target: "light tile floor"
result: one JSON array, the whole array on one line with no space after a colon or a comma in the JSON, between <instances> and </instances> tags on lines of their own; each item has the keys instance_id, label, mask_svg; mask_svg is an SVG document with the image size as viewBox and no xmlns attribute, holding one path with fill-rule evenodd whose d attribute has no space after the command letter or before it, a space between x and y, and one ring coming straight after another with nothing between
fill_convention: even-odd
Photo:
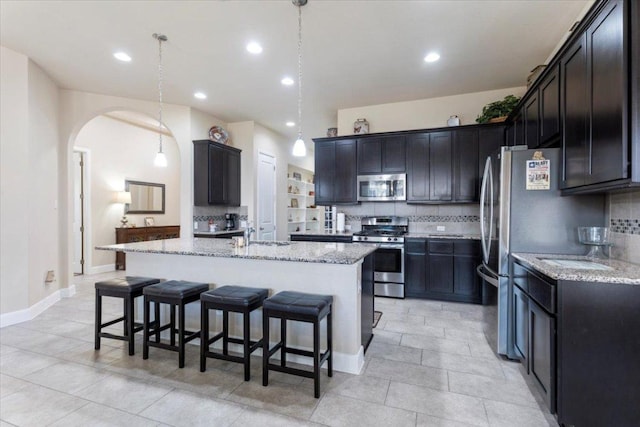
<instances>
[{"instance_id":1,"label":"light tile floor","mask_svg":"<svg viewBox=\"0 0 640 427\"><path fill-rule=\"evenodd\" d=\"M364 373L358 376L335 372L331 379L323 371L321 399L313 398L313 380L277 373L271 374L269 387L262 387L260 358L254 358L251 382L244 382L241 365L209 359L206 373L199 373L198 346L189 345L185 369L178 369L176 353L153 349L149 360L142 361L140 338L137 343L135 356L128 356L124 342L103 339L101 351L93 350L94 281L124 275L119 273L75 277L77 295L58 302L34 320L0 330L0 426L105 426L110 425L133 426L246 426L303 426L307 425L354 426L557 426L556 421L546 410L539 394L524 377L520 364L499 359L485 341L482 319L486 309L480 306L419 300L376 299L376 309L383 313L368 351ZM106 298L103 309L105 316L122 314L122 300Z\"/></svg>"}]
</instances>

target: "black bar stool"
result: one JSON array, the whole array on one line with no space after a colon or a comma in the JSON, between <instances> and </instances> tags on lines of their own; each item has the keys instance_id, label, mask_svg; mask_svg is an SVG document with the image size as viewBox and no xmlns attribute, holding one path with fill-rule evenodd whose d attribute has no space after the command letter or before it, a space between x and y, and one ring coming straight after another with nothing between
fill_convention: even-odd
<instances>
[{"instance_id":1,"label":"black bar stool","mask_svg":"<svg viewBox=\"0 0 640 427\"><path fill-rule=\"evenodd\" d=\"M314 379L314 394L315 398L320 398L320 368L324 362L328 360L328 376L332 377L332 318L331 309L333 296L320 295L289 291L283 291L265 300L263 304L263 386L268 386L268 371L272 370ZM306 322L313 324L313 352L286 346L286 320ZM286 366L286 353L305 356L313 358L313 372ZM269 321L272 317L281 319L281 340L273 348L269 350ZM327 349L323 354L320 350L320 322L325 316L327 320ZM281 358L280 365L269 363L269 358L279 350L281 351Z\"/></svg>"},{"instance_id":2,"label":"black bar stool","mask_svg":"<svg viewBox=\"0 0 640 427\"><path fill-rule=\"evenodd\" d=\"M262 346L262 339L255 341L250 340L250 313L262 306L263 302L268 296L269 289L234 286L223 286L217 289L205 292L200 295L201 305L201 338L200 371L204 372L206 368L206 358L210 357L244 364L244 381L250 381L250 354ZM242 313L243 319L243 339L229 337L228 312ZM222 331L209 339L209 310L221 310L223 314L223 326ZM243 345L243 357L228 355L228 342ZM222 353L210 351L210 345L222 338L223 342Z\"/></svg>"},{"instance_id":3,"label":"black bar stool","mask_svg":"<svg viewBox=\"0 0 640 427\"><path fill-rule=\"evenodd\" d=\"M205 283L198 283L173 280L145 287L143 291L144 299L144 328L143 351L143 359L148 359L149 346L179 352L179 367L184 368L185 350L185 344L200 336L200 331L193 332L185 330L185 305L199 300L201 293L209 289L209 285ZM150 303L154 303L156 313L159 313L159 304L170 304L170 320L168 324L162 326L158 316L157 324L153 331L155 342L150 341ZM160 341L160 332L166 329L170 329L170 345ZM178 328L176 329L175 311L178 307ZM175 345L175 333L178 333L178 346Z\"/></svg>"},{"instance_id":4,"label":"black bar stool","mask_svg":"<svg viewBox=\"0 0 640 427\"><path fill-rule=\"evenodd\" d=\"M159 283L160 279L145 277L128 276L124 278L119 278L102 281L95 283L95 327L94 348L99 351L102 338L107 338L128 341L129 347L129 355L134 355L134 334L143 329L142 324L134 322L134 299L143 295L143 289L147 286ZM102 324L102 296L122 298L124 303L123 316ZM119 322L123 322L123 335L119 335L103 332L102 329ZM159 319L156 313L155 320Z\"/></svg>"}]
</instances>

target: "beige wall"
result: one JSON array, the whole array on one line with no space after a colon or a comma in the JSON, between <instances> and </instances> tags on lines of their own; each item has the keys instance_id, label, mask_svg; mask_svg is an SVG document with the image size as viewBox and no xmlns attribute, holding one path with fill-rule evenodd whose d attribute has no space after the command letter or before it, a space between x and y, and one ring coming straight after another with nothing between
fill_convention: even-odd
<instances>
[{"instance_id":1,"label":"beige wall","mask_svg":"<svg viewBox=\"0 0 640 427\"><path fill-rule=\"evenodd\" d=\"M57 175L58 170L57 134L58 130L58 89L42 69L23 55L2 47L0 59L1 69L1 163L2 174L1 209L1 270L0 275L1 313L23 310L51 295L61 287L60 273L61 259L59 255ZM47 270L52 270L59 276L53 283L45 284Z\"/></svg>"},{"instance_id":2,"label":"beige wall","mask_svg":"<svg viewBox=\"0 0 640 427\"><path fill-rule=\"evenodd\" d=\"M28 167L28 58L14 51L0 47L0 146L0 309L0 314L28 308L29 220L27 206L29 202L28 183L31 174Z\"/></svg>"},{"instance_id":3,"label":"beige wall","mask_svg":"<svg viewBox=\"0 0 640 427\"><path fill-rule=\"evenodd\" d=\"M114 203L115 191L123 191L126 179L131 180L165 184L165 214L127 214L129 224L139 227L144 226L144 217L150 216L154 217L156 225L176 225L180 223L179 207L180 203L180 155L177 144L172 137L163 136L163 148L168 160L168 168L158 168L152 164L158 145L158 133L103 116L100 116L93 119L82 128L73 146L88 149L90 153L87 169L90 173L89 180L90 184L88 200L91 204L89 212L90 230L91 237L89 247L91 254L86 259L91 261L86 266L88 273L97 272L96 268L104 267L113 269L114 259L113 253L92 249L98 245L115 244L114 227L119 227L125 205Z\"/></svg>"},{"instance_id":4,"label":"beige wall","mask_svg":"<svg viewBox=\"0 0 640 427\"><path fill-rule=\"evenodd\" d=\"M403 102L358 107L338 110L338 132L340 136L353 134L353 123L359 118L366 118L370 124L370 133L418 129L430 128L447 126L447 120L452 115L457 115L461 120L462 125L473 124L485 105L491 102L502 99L507 95L523 96L527 87L515 87L502 89L451 96Z\"/></svg>"}]
</instances>

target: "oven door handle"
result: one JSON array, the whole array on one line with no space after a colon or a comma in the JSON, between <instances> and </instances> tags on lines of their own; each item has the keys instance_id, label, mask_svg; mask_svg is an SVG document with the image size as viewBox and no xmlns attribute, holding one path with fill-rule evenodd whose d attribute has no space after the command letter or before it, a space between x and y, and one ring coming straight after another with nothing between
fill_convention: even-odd
<instances>
[{"instance_id":1,"label":"oven door handle","mask_svg":"<svg viewBox=\"0 0 640 427\"><path fill-rule=\"evenodd\" d=\"M403 249L405 245L401 244L392 244L382 243L377 247L381 248L390 249Z\"/></svg>"}]
</instances>

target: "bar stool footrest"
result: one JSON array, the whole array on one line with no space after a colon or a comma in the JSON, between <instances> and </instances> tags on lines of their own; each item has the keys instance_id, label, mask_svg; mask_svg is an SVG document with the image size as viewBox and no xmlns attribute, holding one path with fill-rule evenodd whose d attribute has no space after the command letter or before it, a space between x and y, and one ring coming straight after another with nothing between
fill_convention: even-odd
<instances>
[{"instance_id":1,"label":"bar stool footrest","mask_svg":"<svg viewBox=\"0 0 640 427\"><path fill-rule=\"evenodd\" d=\"M314 372L306 370L296 368L288 367L287 366L283 367L279 365L268 363L267 366L269 370L281 372L309 378L314 378L315 376Z\"/></svg>"}]
</instances>

